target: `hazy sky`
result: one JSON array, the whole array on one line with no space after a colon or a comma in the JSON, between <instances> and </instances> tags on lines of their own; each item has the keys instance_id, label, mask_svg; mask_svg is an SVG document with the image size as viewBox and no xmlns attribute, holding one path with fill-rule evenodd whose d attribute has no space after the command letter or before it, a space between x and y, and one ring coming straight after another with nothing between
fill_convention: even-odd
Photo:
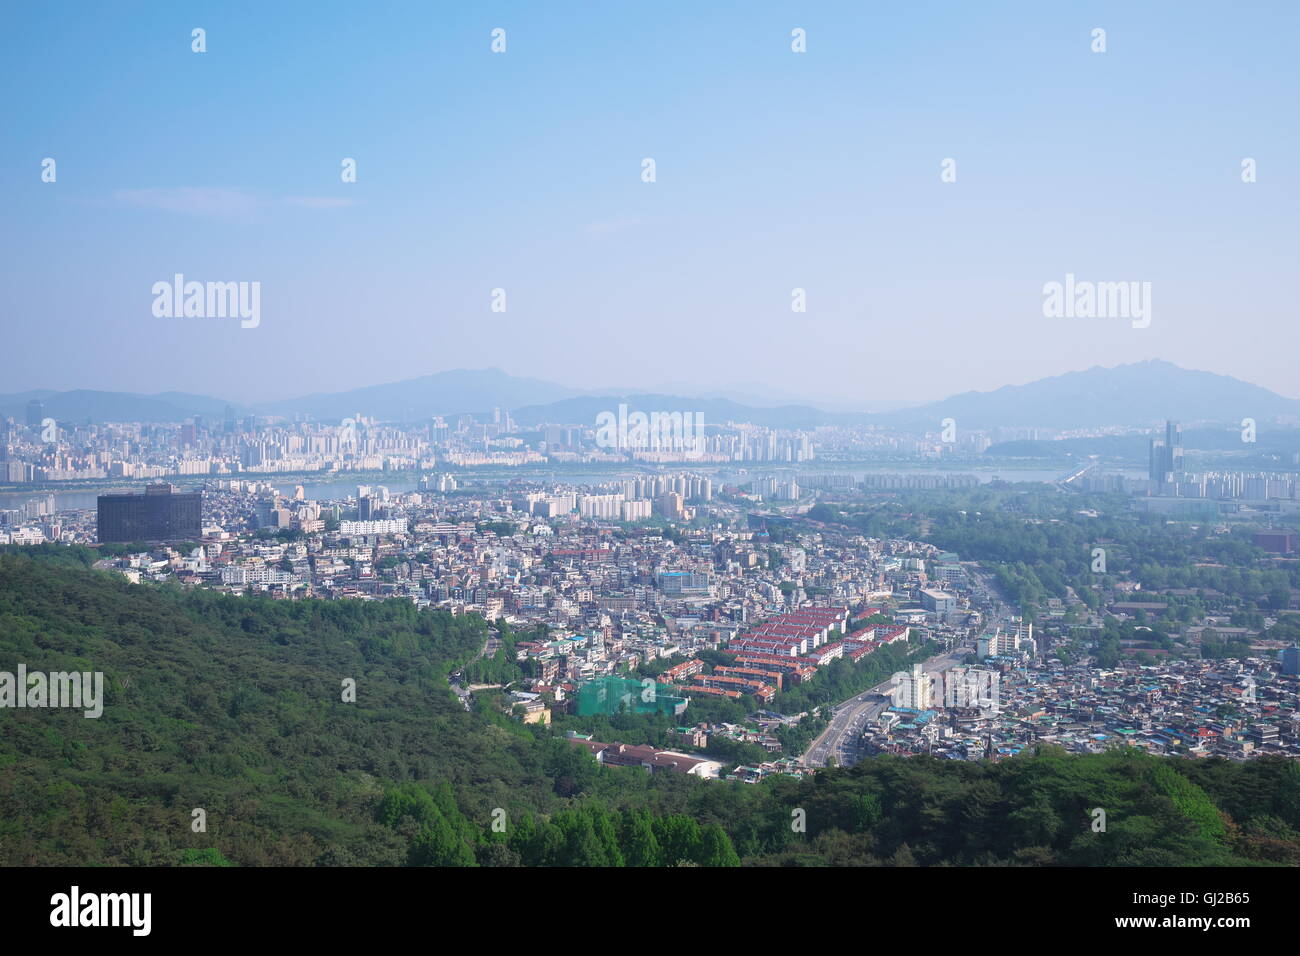
<instances>
[{"instance_id":1,"label":"hazy sky","mask_svg":"<svg viewBox=\"0 0 1300 956\"><path fill-rule=\"evenodd\" d=\"M744 3L68 3L12 5L0 36L0 327L5 355L0 391L82 387L149 392L184 390L249 402L393 381L451 368L493 366L574 386L767 383L787 396L920 400L1150 357L1227 374L1300 398L1296 292L1300 3L760 3ZM233 319L156 319L151 288L178 272L189 280L261 282L261 325L245 330ZM1043 283L1077 279L1151 282L1151 321L1043 317ZM790 311L794 287L807 289L807 313ZM207 53L191 52L192 28L206 29ZM492 289L506 289L507 312L490 312ZM357 182L340 181L343 158L357 160ZM507 53L490 52L495 27L506 29ZM41 182L43 158L57 160L57 182ZM791 52L792 29L806 30L807 53ZM957 182L940 182L943 159L956 159ZM1244 157L1256 160L1258 182L1242 183ZM641 182L644 157L655 159L657 182ZM1095 27L1106 29L1106 53L1092 52Z\"/></svg>"}]
</instances>

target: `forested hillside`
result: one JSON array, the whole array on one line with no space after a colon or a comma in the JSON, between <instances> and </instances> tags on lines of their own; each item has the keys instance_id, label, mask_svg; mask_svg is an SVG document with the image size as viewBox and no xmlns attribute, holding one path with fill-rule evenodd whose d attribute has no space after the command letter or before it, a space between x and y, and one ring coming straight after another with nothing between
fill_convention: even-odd
<instances>
[{"instance_id":1,"label":"forested hillside","mask_svg":"<svg viewBox=\"0 0 1300 956\"><path fill-rule=\"evenodd\" d=\"M883 757L801 782L787 777L752 786L602 766L545 727L523 725L502 715L465 712L444 676L479 652L487 633L482 618L418 609L408 603L280 601L142 585L89 569L90 551L51 547L0 552L0 671L104 671L106 700L98 720L67 709L0 709L0 864L483 865L1147 864L1300 863L1300 772L1291 761L1167 761L1126 753L1078 757L1051 752L992 765ZM192 829L194 809L206 811L207 832ZM1106 810L1106 832L1091 828L1096 807ZM356 681L356 702L342 700L345 680Z\"/></svg>"}]
</instances>

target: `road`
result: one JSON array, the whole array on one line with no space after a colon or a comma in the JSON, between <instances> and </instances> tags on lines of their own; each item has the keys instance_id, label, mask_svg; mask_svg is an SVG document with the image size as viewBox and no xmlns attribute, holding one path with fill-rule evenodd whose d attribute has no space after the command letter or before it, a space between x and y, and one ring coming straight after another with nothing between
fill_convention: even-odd
<instances>
[{"instance_id":1,"label":"road","mask_svg":"<svg viewBox=\"0 0 1300 956\"><path fill-rule=\"evenodd\" d=\"M892 678L837 706L828 727L812 744L800 761L806 766L823 767L832 756L843 767L859 760L858 744L861 734L868 722L877 719L890 702L880 696L892 688L893 683ZM1005 601L991 572L974 562L963 562L971 584L970 593L974 602L984 613L984 631L1006 626L1014 611ZM923 662L926 673L942 672L960 663L975 648L968 646L961 646Z\"/></svg>"},{"instance_id":2,"label":"road","mask_svg":"<svg viewBox=\"0 0 1300 956\"><path fill-rule=\"evenodd\" d=\"M460 700L465 710L471 710L470 698L473 686L467 689L463 684L465 670L461 668L449 675L449 685ZM472 663L486 656L490 657L496 654L502 645L502 641L490 633L481 650L467 663ZM486 686L500 686L498 685L482 685Z\"/></svg>"},{"instance_id":3,"label":"road","mask_svg":"<svg viewBox=\"0 0 1300 956\"><path fill-rule=\"evenodd\" d=\"M962 565L973 585L972 594L974 602L984 614L984 631L991 631L999 627L1006 627L1009 618L1015 614L1014 610L1006 601L997 584L991 571L974 562L963 562Z\"/></svg>"},{"instance_id":4,"label":"road","mask_svg":"<svg viewBox=\"0 0 1300 956\"><path fill-rule=\"evenodd\" d=\"M1070 473L1056 480L1055 484L1060 488L1068 490L1071 483L1082 477L1091 471L1099 467L1098 461L1090 461Z\"/></svg>"},{"instance_id":5,"label":"road","mask_svg":"<svg viewBox=\"0 0 1300 956\"><path fill-rule=\"evenodd\" d=\"M857 743L862 731L868 722L877 718L891 702L884 696L894 685L891 678L837 706L827 728L811 745L801 759L803 765L811 767L824 767L832 756L840 766L852 765L859 757ZM972 649L968 647L960 647L924 661L924 668L927 673L942 672L960 663Z\"/></svg>"}]
</instances>

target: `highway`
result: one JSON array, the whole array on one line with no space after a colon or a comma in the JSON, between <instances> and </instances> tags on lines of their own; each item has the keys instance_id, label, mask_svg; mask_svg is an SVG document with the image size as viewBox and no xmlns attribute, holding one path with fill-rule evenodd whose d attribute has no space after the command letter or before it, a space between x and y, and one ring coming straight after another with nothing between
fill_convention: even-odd
<instances>
[{"instance_id":1,"label":"highway","mask_svg":"<svg viewBox=\"0 0 1300 956\"><path fill-rule=\"evenodd\" d=\"M850 765L859 759L858 741L867 723L878 718L891 701L881 697L892 688L892 677L888 680L837 706L828 727L811 745L801 758L803 765L811 767L823 767L832 756L842 766ZM975 562L962 562L970 579L972 602L984 612L983 631L989 631L1006 625L1013 612L999 591L992 573ZM932 674L944 671L958 664L976 649L971 646L960 646L924 662L925 671Z\"/></svg>"},{"instance_id":2,"label":"highway","mask_svg":"<svg viewBox=\"0 0 1300 956\"><path fill-rule=\"evenodd\" d=\"M889 704L887 694L893 685L892 675L889 679L837 706L828 727L811 745L801 759L802 764L809 767L824 767L832 756L840 766L847 766L856 762L860 756L857 745L861 733L868 722L877 718ZM960 663L972 649L968 647L960 647L924 661L924 668L927 673L942 672Z\"/></svg>"}]
</instances>

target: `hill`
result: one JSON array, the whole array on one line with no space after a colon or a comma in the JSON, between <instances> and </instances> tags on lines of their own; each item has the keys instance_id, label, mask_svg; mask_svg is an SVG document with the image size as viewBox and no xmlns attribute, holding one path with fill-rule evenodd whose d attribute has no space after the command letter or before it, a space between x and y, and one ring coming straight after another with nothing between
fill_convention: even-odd
<instances>
[{"instance_id":1,"label":"hill","mask_svg":"<svg viewBox=\"0 0 1300 956\"><path fill-rule=\"evenodd\" d=\"M180 421L199 414L213 423L223 416L228 403L239 417L247 414L337 422L357 414L389 422L422 422L435 415L490 414L497 408L509 411L520 424L530 426L542 423L593 424L601 411L616 411L620 402L638 410L702 412L706 424L749 422L775 428L809 429L824 425L869 425L935 432L944 418L955 418L959 428L975 429L1040 427L1060 430L1112 426L1145 427L1161 425L1167 419L1237 428L1244 417L1254 418L1261 426L1274 423L1300 424L1300 402L1225 375L1184 369L1165 361L1150 361L1108 368L1098 367L986 392L964 392L939 401L888 412L827 411L807 404L779 404L758 394L749 405L708 387L674 394L608 389L596 394L533 378L512 376L498 369L451 370L400 382L248 406L199 395L172 392L153 395L84 390L64 392L36 391L0 396L0 415L24 421L26 401L41 397L49 415L63 421ZM882 407L890 403L866 401L862 403Z\"/></svg>"},{"instance_id":2,"label":"hill","mask_svg":"<svg viewBox=\"0 0 1300 956\"><path fill-rule=\"evenodd\" d=\"M967 392L908 410L876 416L879 423L905 427L927 427L936 430L942 418L955 418L959 428L1036 427L1067 429L1107 426L1150 426L1169 420L1238 424L1245 416L1263 422L1300 420L1300 402L1226 375L1183 369L1169 362L1154 360L1109 368L1097 367L985 392Z\"/></svg>"},{"instance_id":3,"label":"hill","mask_svg":"<svg viewBox=\"0 0 1300 956\"><path fill-rule=\"evenodd\" d=\"M93 554L82 549L42 547L0 552L0 671L100 670L106 675L106 702L98 720L64 709L0 709L0 865L391 865L662 865L685 861L705 865L928 865L939 864L1210 865L1226 863L1300 863L1300 767L1289 761L1163 760L1128 751L1075 757L1054 750L993 764L882 757L801 781L779 776L756 786L602 766L543 726L525 726L488 710L466 713L449 691L444 674L476 653L486 633L484 621L398 602L277 601L131 583L86 567ZM341 681L357 680L356 703L341 701ZM1106 832L1091 830L1092 808L1108 812ZM191 828L195 808L206 810L207 832ZM806 833L790 827L794 809L805 810ZM491 826L501 812L510 824L500 833Z\"/></svg>"},{"instance_id":4,"label":"hill","mask_svg":"<svg viewBox=\"0 0 1300 956\"><path fill-rule=\"evenodd\" d=\"M573 801L561 798L606 778L591 758L559 739L536 740L530 730L503 717L466 713L451 692L445 676L480 650L488 632L482 617L416 609L410 602L285 602L141 585L86 568L91 551L54 547L0 554L0 671L102 671L106 682L102 717L91 719L69 709L0 709L0 865L159 865L193 863L259 865L439 863L473 865L480 854L492 859L489 823L498 807L545 840L564 838L536 849L537 858L560 864L584 850L567 831L592 825L588 816L559 816ZM719 836L703 829L681 849L702 864ZM191 831L194 809L206 811L207 833ZM356 681L356 703L342 701L342 681ZM536 810L550 815L532 825Z\"/></svg>"},{"instance_id":5,"label":"hill","mask_svg":"<svg viewBox=\"0 0 1300 956\"><path fill-rule=\"evenodd\" d=\"M337 420L358 414L385 421L408 422L427 420L430 416L490 412L495 408L510 410L527 405L550 402L577 394L577 390L535 379L512 376L498 369L469 370L457 369L395 383L373 386L334 393L319 393L296 399L259 405L257 410L266 414L287 416L307 415L324 420Z\"/></svg>"}]
</instances>

